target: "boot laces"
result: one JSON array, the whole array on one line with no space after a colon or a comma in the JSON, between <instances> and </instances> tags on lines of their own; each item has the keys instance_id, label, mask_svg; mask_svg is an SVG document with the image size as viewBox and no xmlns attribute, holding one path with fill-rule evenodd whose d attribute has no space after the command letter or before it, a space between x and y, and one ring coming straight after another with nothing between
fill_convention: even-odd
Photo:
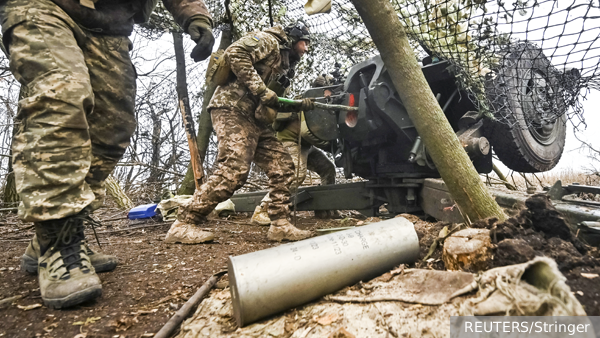
<instances>
[{"instance_id":1,"label":"boot laces","mask_svg":"<svg viewBox=\"0 0 600 338\"><path fill-rule=\"evenodd\" d=\"M61 279L69 279L70 277L69 271L79 267L84 273L90 272L86 265L82 265L83 258L81 254L81 246L83 238L83 222L79 217L73 216L56 225L55 231L56 240L53 246L60 251L62 260L67 272L61 276Z\"/></svg>"}]
</instances>

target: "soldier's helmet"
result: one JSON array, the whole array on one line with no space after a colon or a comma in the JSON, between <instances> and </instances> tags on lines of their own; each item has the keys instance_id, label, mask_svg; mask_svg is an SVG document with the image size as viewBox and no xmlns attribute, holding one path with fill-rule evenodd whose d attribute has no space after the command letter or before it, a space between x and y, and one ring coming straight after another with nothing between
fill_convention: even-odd
<instances>
[{"instance_id":1,"label":"soldier's helmet","mask_svg":"<svg viewBox=\"0 0 600 338\"><path fill-rule=\"evenodd\" d=\"M298 21L285 27L284 31L291 40L292 40L293 45L300 40L305 40L310 42L310 32L307 25L303 21Z\"/></svg>"},{"instance_id":2,"label":"soldier's helmet","mask_svg":"<svg viewBox=\"0 0 600 338\"><path fill-rule=\"evenodd\" d=\"M333 85L334 83L334 79L331 75L323 74L321 75L320 75L313 81L312 86L314 88L329 86Z\"/></svg>"}]
</instances>

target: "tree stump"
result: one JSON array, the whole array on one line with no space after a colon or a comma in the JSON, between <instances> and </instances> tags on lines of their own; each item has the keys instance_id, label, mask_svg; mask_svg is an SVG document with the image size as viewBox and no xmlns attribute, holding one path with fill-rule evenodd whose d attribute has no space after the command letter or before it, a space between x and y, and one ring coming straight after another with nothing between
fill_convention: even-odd
<instances>
[{"instance_id":1,"label":"tree stump","mask_svg":"<svg viewBox=\"0 0 600 338\"><path fill-rule=\"evenodd\" d=\"M456 232L444 240L442 259L447 269L450 270L460 270L474 272L488 270L492 257L492 250L493 246L491 242L490 234L488 229L474 229L470 228Z\"/></svg>"}]
</instances>

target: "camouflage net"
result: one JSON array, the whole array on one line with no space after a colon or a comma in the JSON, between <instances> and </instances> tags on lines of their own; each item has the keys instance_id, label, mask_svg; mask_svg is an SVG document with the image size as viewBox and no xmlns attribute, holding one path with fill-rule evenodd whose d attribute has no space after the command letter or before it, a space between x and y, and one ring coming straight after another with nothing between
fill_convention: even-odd
<instances>
[{"instance_id":1,"label":"camouflage net","mask_svg":"<svg viewBox=\"0 0 600 338\"><path fill-rule=\"evenodd\" d=\"M598 37L600 33L600 7L596 1L564 1L550 0L516 0L512 2L472 0L391 0L405 26L420 60L429 54L435 59L448 60L461 88L465 90L481 112L511 126L518 123L543 130L544 126L568 117L576 127L583 122L581 100L585 98L590 89L599 89L598 67L600 57ZM306 16L303 6L305 1L289 0L274 0L266 1L206 0L215 20L217 33L231 23L236 39L248 31L265 29L274 24L286 24L301 19L309 25L314 35L310 53L299 65L293 91L298 93L305 89L318 74L334 72L337 62L345 72L353 65L378 53L362 21L351 2L347 0L333 0L331 13Z\"/></svg>"}]
</instances>

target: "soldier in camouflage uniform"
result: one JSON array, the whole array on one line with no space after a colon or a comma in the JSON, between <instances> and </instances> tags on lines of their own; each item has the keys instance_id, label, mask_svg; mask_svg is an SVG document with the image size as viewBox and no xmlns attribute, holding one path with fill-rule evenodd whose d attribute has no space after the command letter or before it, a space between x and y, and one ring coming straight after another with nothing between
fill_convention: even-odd
<instances>
[{"instance_id":1,"label":"soldier in camouflage uniform","mask_svg":"<svg viewBox=\"0 0 600 338\"><path fill-rule=\"evenodd\" d=\"M102 291L97 272L115 269L117 258L91 251L85 242L83 231L84 221L92 221L87 213L101 205L104 197L104 182L129 145L129 140L136 126L134 108L136 73L129 54L132 44L128 37L132 31L134 23L146 21L158 0L0 0L0 14L4 45L9 53L10 70L22 86L26 97L19 102L18 120L22 121L13 142L13 164L17 188L22 201L19 207L19 215L22 220L34 222L36 234L20 261L23 270L38 273L41 295L46 305L53 308L69 307L100 296ZM203 0L162 0L177 21L198 44L191 55L197 60L209 57L214 41L211 31L211 19Z\"/></svg>"},{"instance_id":2,"label":"soldier in camouflage uniform","mask_svg":"<svg viewBox=\"0 0 600 338\"><path fill-rule=\"evenodd\" d=\"M213 239L213 232L203 231L199 226L218 203L226 200L246 182L252 161L264 170L269 179L270 194L272 201L268 211L272 224L267 237L274 241L303 239L310 236L310 232L297 229L288 221L290 205L290 193L289 188L294 176L292 159L275 135L270 126L276 116L276 111L268 107L277 104L278 98L276 93L267 87L272 80L293 72L293 66L308 49L309 35L307 27L300 22L284 29L279 25L261 32L250 33L227 48L223 57L228 61L235 77L225 85L218 87L209 104L213 125L219 141L217 167L212 176L197 190L189 203L180 208L178 219L172 226L165 240L169 242L194 243L202 243Z\"/></svg>"},{"instance_id":3,"label":"soldier in camouflage uniform","mask_svg":"<svg viewBox=\"0 0 600 338\"><path fill-rule=\"evenodd\" d=\"M301 142L300 153L298 153L298 143L301 126L301 121L304 117L304 112L300 112L300 118L289 122L282 130L277 132L277 137L282 143L293 158L295 166L300 166L296 168L298 175L292 184L291 191L296 190L304 181L307 175L307 169L316 172L321 179L321 185L335 184L335 174L336 176L335 166L322 151L318 149L306 141ZM313 87L323 87L331 84L329 79L321 75L313 83ZM332 94L330 90L324 90L326 98Z\"/></svg>"},{"instance_id":4,"label":"soldier in camouflage uniform","mask_svg":"<svg viewBox=\"0 0 600 338\"><path fill-rule=\"evenodd\" d=\"M293 192L305 181L307 174L307 170L313 171L317 173L321 180L321 185L326 185L335 184L336 171L335 166L327 157L323 152L305 140L300 143L300 147L298 146L299 136L301 129L301 121L304 117L304 113L300 112L300 119L297 118L282 125L277 133L277 137L282 143L287 152L291 155L295 168L294 175L295 177L290 186L290 191ZM269 194L261 201L261 205L256 208L252 218L252 223L262 225L270 225L270 220L265 214L271 200ZM333 84L333 79L331 76L319 75L313 82L312 87L325 87ZM315 210L315 216L318 218L334 218L340 216L336 210ZM324 92L325 97L331 96L332 92L326 89Z\"/></svg>"}]
</instances>

